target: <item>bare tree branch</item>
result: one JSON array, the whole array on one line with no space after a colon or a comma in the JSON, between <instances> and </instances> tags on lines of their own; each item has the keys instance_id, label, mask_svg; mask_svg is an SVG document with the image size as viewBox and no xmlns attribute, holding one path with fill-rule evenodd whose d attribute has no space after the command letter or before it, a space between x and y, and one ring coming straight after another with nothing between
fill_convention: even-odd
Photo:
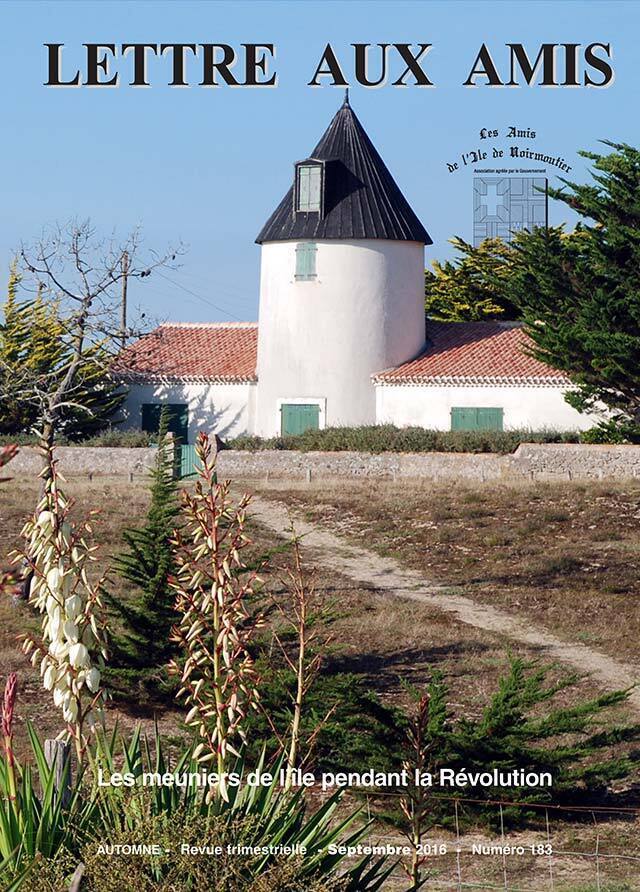
<instances>
[{"instance_id":1,"label":"bare tree branch","mask_svg":"<svg viewBox=\"0 0 640 892\"><path fill-rule=\"evenodd\" d=\"M144 334L143 325L129 326L123 333L120 318L121 283L125 274L130 279L147 279L158 268L177 269L177 259L186 251L181 244L162 253L143 249L141 232L137 227L123 240L118 240L114 234L108 239L101 238L89 220L75 221L46 230L33 244L22 244L19 253L22 288L45 294L55 304L65 362L47 372L10 366L0 358L0 398L18 398L38 407L39 433L45 445L51 445L64 408L87 409L78 398L82 390L81 371L89 365L105 373L123 338Z\"/></svg>"}]
</instances>

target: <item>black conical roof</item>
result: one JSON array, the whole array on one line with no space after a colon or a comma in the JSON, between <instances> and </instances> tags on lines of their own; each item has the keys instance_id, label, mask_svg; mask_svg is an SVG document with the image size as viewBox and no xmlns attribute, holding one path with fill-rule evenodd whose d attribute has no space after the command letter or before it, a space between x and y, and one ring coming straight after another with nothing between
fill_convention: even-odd
<instances>
[{"instance_id":1,"label":"black conical roof","mask_svg":"<svg viewBox=\"0 0 640 892\"><path fill-rule=\"evenodd\" d=\"M257 237L256 243L297 239L382 239L412 241L431 244L431 239L404 197L345 97L345 102L335 115L328 128L309 158L325 162L324 213L294 212L294 190L293 184Z\"/></svg>"}]
</instances>

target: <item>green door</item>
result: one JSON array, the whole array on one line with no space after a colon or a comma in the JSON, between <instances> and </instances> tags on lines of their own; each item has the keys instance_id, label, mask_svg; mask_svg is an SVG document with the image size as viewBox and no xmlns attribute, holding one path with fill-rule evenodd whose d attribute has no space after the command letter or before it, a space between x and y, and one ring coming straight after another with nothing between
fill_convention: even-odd
<instances>
[{"instance_id":1,"label":"green door","mask_svg":"<svg viewBox=\"0 0 640 892\"><path fill-rule=\"evenodd\" d=\"M468 407L455 407L451 409L451 431L503 431L503 408Z\"/></svg>"},{"instance_id":2,"label":"green door","mask_svg":"<svg viewBox=\"0 0 640 892\"><path fill-rule=\"evenodd\" d=\"M183 444L188 444L188 430L189 416L187 404L154 404L142 404L142 430L151 433L158 433L159 427L161 410L166 406L169 415L168 422L168 430Z\"/></svg>"},{"instance_id":3,"label":"green door","mask_svg":"<svg viewBox=\"0 0 640 892\"><path fill-rule=\"evenodd\" d=\"M201 462L196 454L196 449L195 445L180 445L180 479L197 476L198 470L202 467Z\"/></svg>"},{"instance_id":4,"label":"green door","mask_svg":"<svg viewBox=\"0 0 640 892\"><path fill-rule=\"evenodd\" d=\"M319 429L319 406L316 404L283 404L281 407L281 435L298 435L310 429Z\"/></svg>"}]
</instances>

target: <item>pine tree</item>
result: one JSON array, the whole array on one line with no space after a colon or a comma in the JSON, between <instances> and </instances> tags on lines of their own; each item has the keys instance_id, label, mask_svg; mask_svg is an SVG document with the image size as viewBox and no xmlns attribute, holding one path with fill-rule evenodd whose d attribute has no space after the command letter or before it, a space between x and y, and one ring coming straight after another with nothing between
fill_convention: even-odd
<instances>
[{"instance_id":1,"label":"pine tree","mask_svg":"<svg viewBox=\"0 0 640 892\"><path fill-rule=\"evenodd\" d=\"M433 271L425 269L425 310L429 318L442 321L479 321L491 319L509 320L517 318L517 310L504 294L504 282L512 275L512 265L517 254L499 238L488 238L475 248L457 236L449 240L459 254L453 261L433 262Z\"/></svg>"},{"instance_id":2,"label":"pine tree","mask_svg":"<svg viewBox=\"0 0 640 892\"><path fill-rule=\"evenodd\" d=\"M143 527L126 529L122 535L128 549L113 563L121 578L134 587L134 598L126 602L109 595L109 603L123 622L124 632L113 641L113 666L125 669L161 668L174 652L174 646L169 639L169 633L176 620L174 605L175 596L168 582L175 569L171 540L176 523L178 508L172 450L167 447L168 413L163 409L160 420L159 441L155 466L151 473L149 510Z\"/></svg>"}]
</instances>

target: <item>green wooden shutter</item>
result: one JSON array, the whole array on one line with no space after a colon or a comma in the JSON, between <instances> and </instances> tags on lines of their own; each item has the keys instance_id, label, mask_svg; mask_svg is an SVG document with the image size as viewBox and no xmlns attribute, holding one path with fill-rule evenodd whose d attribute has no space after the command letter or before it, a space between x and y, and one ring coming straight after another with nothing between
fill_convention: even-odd
<instances>
[{"instance_id":1,"label":"green wooden shutter","mask_svg":"<svg viewBox=\"0 0 640 892\"><path fill-rule=\"evenodd\" d=\"M477 429L477 418L475 409L466 407L456 407L451 409L451 431L468 431Z\"/></svg>"},{"instance_id":2,"label":"green wooden shutter","mask_svg":"<svg viewBox=\"0 0 640 892\"><path fill-rule=\"evenodd\" d=\"M298 166L297 197L297 210L301 212L319 212L321 208L321 198L322 170L321 165L302 165Z\"/></svg>"},{"instance_id":3,"label":"green wooden shutter","mask_svg":"<svg viewBox=\"0 0 640 892\"><path fill-rule=\"evenodd\" d=\"M451 409L451 431L485 431L490 430L499 431L503 431L503 409L490 407L455 407Z\"/></svg>"},{"instance_id":4,"label":"green wooden shutter","mask_svg":"<svg viewBox=\"0 0 640 892\"><path fill-rule=\"evenodd\" d=\"M309 429L319 429L319 406L316 404L283 404L281 407L281 435L298 435Z\"/></svg>"},{"instance_id":5,"label":"green wooden shutter","mask_svg":"<svg viewBox=\"0 0 640 892\"><path fill-rule=\"evenodd\" d=\"M310 168L309 173L309 200L308 207L309 211L316 212L320 212L321 194L321 167L316 165Z\"/></svg>"},{"instance_id":6,"label":"green wooden shutter","mask_svg":"<svg viewBox=\"0 0 640 892\"><path fill-rule=\"evenodd\" d=\"M309 280L315 278L316 274L316 255L317 247L315 243L299 243L296 247L296 265L295 278L298 280Z\"/></svg>"},{"instance_id":7,"label":"green wooden shutter","mask_svg":"<svg viewBox=\"0 0 640 892\"><path fill-rule=\"evenodd\" d=\"M309 203L310 179L309 175L310 171L310 167L300 166L298 173L298 209L305 212L308 208Z\"/></svg>"},{"instance_id":8,"label":"green wooden shutter","mask_svg":"<svg viewBox=\"0 0 640 892\"><path fill-rule=\"evenodd\" d=\"M485 431L503 431L503 408L477 408L477 429Z\"/></svg>"}]
</instances>

